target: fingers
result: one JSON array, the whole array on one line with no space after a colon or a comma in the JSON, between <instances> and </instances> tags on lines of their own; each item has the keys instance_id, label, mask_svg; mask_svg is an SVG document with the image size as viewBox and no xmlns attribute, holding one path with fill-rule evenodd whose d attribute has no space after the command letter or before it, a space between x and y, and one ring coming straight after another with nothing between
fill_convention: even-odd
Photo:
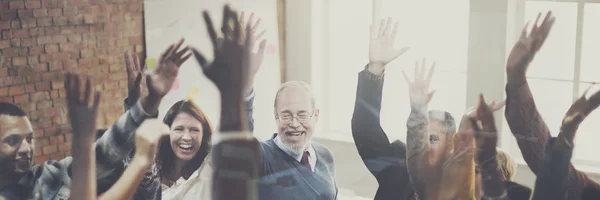
<instances>
[{"instance_id":1,"label":"fingers","mask_svg":"<svg viewBox=\"0 0 600 200\"><path fill-rule=\"evenodd\" d=\"M492 106L491 107L492 112L494 112L501 109L502 108L506 105L506 100L503 100L499 102L494 102L496 103Z\"/></svg>"},{"instance_id":2,"label":"fingers","mask_svg":"<svg viewBox=\"0 0 600 200\"><path fill-rule=\"evenodd\" d=\"M402 49L398 50L397 51L395 57L399 57L400 56L410 49L410 47L403 47Z\"/></svg>"},{"instance_id":3,"label":"fingers","mask_svg":"<svg viewBox=\"0 0 600 200\"><path fill-rule=\"evenodd\" d=\"M138 71L137 74L137 76L134 82L135 86L139 87L140 84L142 79L142 72Z\"/></svg>"},{"instance_id":4,"label":"fingers","mask_svg":"<svg viewBox=\"0 0 600 200\"><path fill-rule=\"evenodd\" d=\"M424 77L424 76L426 69L426 58L423 58L422 60L420 73L419 76L422 80Z\"/></svg>"},{"instance_id":5,"label":"fingers","mask_svg":"<svg viewBox=\"0 0 600 200\"><path fill-rule=\"evenodd\" d=\"M388 17L386 24L386 26L382 35L383 36L389 36L391 31L391 27L392 21L391 17Z\"/></svg>"},{"instance_id":6,"label":"fingers","mask_svg":"<svg viewBox=\"0 0 600 200\"><path fill-rule=\"evenodd\" d=\"M159 61L157 62L162 62L166 61L169 57L168 54L174 46L172 43L166 50L161 53L159 57ZM162 65L158 65L157 67L160 66Z\"/></svg>"},{"instance_id":7,"label":"fingers","mask_svg":"<svg viewBox=\"0 0 600 200\"><path fill-rule=\"evenodd\" d=\"M178 53L182 53L180 52L182 51L178 52L180 47L181 47L184 42L184 38L181 38L178 43L175 44L168 52L166 56L167 59L173 59ZM182 50L183 51L186 49Z\"/></svg>"},{"instance_id":8,"label":"fingers","mask_svg":"<svg viewBox=\"0 0 600 200\"><path fill-rule=\"evenodd\" d=\"M252 28L252 32L255 32L260 24L261 22L261 20L260 17L252 27L251 30Z\"/></svg>"},{"instance_id":9,"label":"fingers","mask_svg":"<svg viewBox=\"0 0 600 200\"><path fill-rule=\"evenodd\" d=\"M90 104L90 100L92 100L92 92L91 83L90 79L87 79L85 85L85 90L83 103L85 103L87 105L93 105L93 102Z\"/></svg>"},{"instance_id":10,"label":"fingers","mask_svg":"<svg viewBox=\"0 0 600 200\"><path fill-rule=\"evenodd\" d=\"M74 95L72 91L73 91L72 76L72 74L71 73L67 73L65 79L64 83L64 87L66 88L67 99L67 103L70 104L75 102L73 96Z\"/></svg>"},{"instance_id":11,"label":"fingers","mask_svg":"<svg viewBox=\"0 0 600 200\"><path fill-rule=\"evenodd\" d=\"M414 78L415 81L418 80L419 74L420 74L419 69L419 62L417 61L415 61L415 65Z\"/></svg>"},{"instance_id":12,"label":"fingers","mask_svg":"<svg viewBox=\"0 0 600 200\"><path fill-rule=\"evenodd\" d=\"M130 56L129 52L125 52L124 55L124 57L126 65L126 71L129 76L132 74L133 74L133 70L131 64L132 64L131 60L131 56Z\"/></svg>"},{"instance_id":13,"label":"fingers","mask_svg":"<svg viewBox=\"0 0 600 200\"><path fill-rule=\"evenodd\" d=\"M81 89L80 88L80 83L81 85L80 79L78 75L74 75L73 78L73 85L74 85L73 89L74 99L76 103L80 103L81 99L81 95L80 93Z\"/></svg>"},{"instance_id":14,"label":"fingers","mask_svg":"<svg viewBox=\"0 0 600 200\"><path fill-rule=\"evenodd\" d=\"M234 36L233 34L234 41L243 42L244 36L243 38L242 31L243 31L237 18L238 18L237 12L233 11L230 11L229 16L230 14L230 19L228 20L232 20L232 23L234 27Z\"/></svg>"},{"instance_id":15,"label":"fingers","mask_svg":"<svg viewBox=\"0 0 600 200\"><path fill-rule=\"evenodd\" d=\"M161 136L165 136L170 134L170 130L168 126L165 124L163 123L159 123L161 124L159 128L160 134Z\"/></svg>"},{"instance_id":16,"label":"fingers","mask_svg":"<svg viewBox=\"0 0 600 200\"><path fill-rule=\"evenodd\" d=\"M244 21L245 13L246 12L242 11L239 18L238 17L238 22L239 22L242 28L246 26L245 24L244 26ZM249 22L249 24L251 20L250 18Z\"/></svg>"},{"instance_id":17,"label":"fingers","mask_svg":"<svg viewBox=\"0 0 600 200\"><path fill-rule=\"evenodd\" d=\"M255 40L259 40L263 37L266 32L266 30L263 30L262 32L255 36Z\"/></svg>"},{"instance_id":18,"label":"fingers","mask_svg":"<svg viewBox=\"0 0 600 200\"><path fill-rule=\"evenodd\" d=\"M206 70L208 67L207 62L205 58L199 51L194 48L192 48L192 52L199 65L200 65L203 70Z\"/></svg>"},{"instance_id":19,"label":"fingers","mask_svg":"<svg viewBox=\"0 0 600 200\"><path fill-rule=\"evenodd\" d=\"M427 96L427 102L429 103L432 99L436 91L437 90L432 90Z\"/></svg>"},{"instance_id":20,"label":"fingers","mask_svg":"<svg viewBox=\"0 0 600 200\"><path fill-rule=\"evenodd\" d=\"M100 103L101 95L99 92L95 92L94 94L94 98L93 102L92 107L95 112L97 112L98 108Z\"/></svg>"},{"instance_id":21,"label":"fingers","mask_svg":"<svg viewBox=\"0 0 600 200\"><path fill-rule=\"evenodd\" d=\"M539 27L538 23L541 16L541 12L539 13L538 14L534 24L533 25L531 32L530 36L531 35L535 35L536 34Z\"/></svg>"},{"instance_id":22,"label":"fingers","mask_svg":"<svg viewBox=\"0 0 600 200\"><path fill-rule=\"evenodd\" d=\"M393 42L394 42L397 35L397 32L399 27L399 23L397 22L395 22L394 25L393 30L390 36L390 41Z\"/></svg>"},{"instance_id":23,"label":"fingers","mask_svg":"<svg viewBox=\"0 0 600 200\"><path fill-rule=\"evenodd\" d=\"M207 11L204 11L203 13L203 17L205 21L207 28L208 33L214 48L216 49L218 47L217 42L217 36L214 26L210 17Z\"/></svg>"},{"instance_id":24,"label":"fingers","mask_svg":"<svg viewBox=\"0 0 600 200\"><path fill-rule=\"evenodd\" d=\"M138 54L134 52L133 57L134 64L135 70L136 71L142 71L140 64L140 62Z\"/></svg>"},{"instance_id":25,"label":"fingers","mask_svg":"<svg viewBox=\"0 0 600 200\"><path fill-rule=\"evenodd\" d=\"M264 41L263 39L259 45L259 47L257 53L257 60L258 58L260 62L261 61L263 60L266 48L267 40L265 39Z\"/></svg>"},{"instance_id":26,"label":"fingers","mask_svg":"<svg viewBox=\"0 0 600 200\"><path fill-rule=\"evenodd\" d=\"M377 36L379 37L383 35L385 27L385 20L383 19L381 20L380 21L380 22L378 34Z\"/></svg>"},{"instance_id":27,"label":"fingers","mask_svg":"<svg viewBox=\"0 0 600 200\"><path fill-rule=\"evenodd\" d=\"M187 54L178 60L178 62L174 63L178 66L180 66L192 56L192 53L189 53Z\"/></svg>"},{"instance_id":28,"label":"fingers","mask_svg":"<svg viewBox=\"0 0 600 200\"><path fill-rule=\"evenodd\" d=\"M523 28L521 32L520 39L524 39L527 38L527 31L529 23L528 21Z\"/></svg>"},{"instance_id":29,"label":"fingers","mask_svg":"<svg viewBox=\"0 0 600 200\"><path fill-rule=\"evenodd\" d=\"M435 62L434 62L431 67L428 75L426 81L429 83L431 80L435 70L436 64Z\"/></svg>"}]
</instances>

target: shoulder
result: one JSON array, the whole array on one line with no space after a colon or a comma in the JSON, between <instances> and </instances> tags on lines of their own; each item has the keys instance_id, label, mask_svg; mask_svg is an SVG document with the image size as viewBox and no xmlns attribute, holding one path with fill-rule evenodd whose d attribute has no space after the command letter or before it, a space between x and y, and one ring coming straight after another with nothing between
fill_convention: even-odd
<instances>
[{"instance_id":1,"label":"shoulder","mask_svg":"<svg viewBox=\"0 0 600 200\"><path fill-rule=\"evenodd\" d=\"M321 158L328 162L332 162L333 164L334 158L333 153L328 148L323 145L316 142L312 142L311 144L315 151L320 157Z\"/></svg>"}]
</instances>

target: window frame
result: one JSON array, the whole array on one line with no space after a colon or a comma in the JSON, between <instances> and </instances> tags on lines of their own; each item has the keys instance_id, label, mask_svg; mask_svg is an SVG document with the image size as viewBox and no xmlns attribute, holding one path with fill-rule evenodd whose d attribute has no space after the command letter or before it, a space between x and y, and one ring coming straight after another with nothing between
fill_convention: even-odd
<instances>
[{"instance_id":1,"label":"window frame","mask_svg":"<svg viewBox=\"0 0 600 200\"><path fill-rule=\"evenodd\" d=\"M540 2L577 3L577 14L574 63L573 68L574 71L572 80L567 80L533 76L526 76L529 79L568 82L572 84L572 102L573 102L580 97L580 92L586 89L579 86L582 84L590 84L594 82L581 80L581 70L582 60L584 20L585 12L585 4L590 3L600 3L600 0L515 0L514 15L507 25L507 29L512 32L507 39L507 47L506 52L508 57L513 44L518 38L522 29L525 24L525 11L527 2ZM600 174L600 159L596 160L583 159L573 157L571 161L576 168L582 171ZM507 150L510 152L515 149L519 149L515 142L510 142L510 137L513 137L508 126L504 123L502 123L502 127L498 127L501 132L499 147ZM517 155L510 154L516 159L519 164L526 164L521 153ZM554 134L556 131L551 130Z\"/></svg>"}]
</instances>

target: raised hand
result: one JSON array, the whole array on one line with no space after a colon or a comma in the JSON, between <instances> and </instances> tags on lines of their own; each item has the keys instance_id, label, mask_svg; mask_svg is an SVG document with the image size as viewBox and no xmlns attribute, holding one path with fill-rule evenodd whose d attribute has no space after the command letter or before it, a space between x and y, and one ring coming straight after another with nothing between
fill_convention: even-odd
<instances>
[{"instance_id":1,"label":"raised hand","mask_svg":"<svg viewBox=\"0 0 600 200\"><path fill-rule=\"evenodd\" d=\"M222 26L224 37L219 40L216 33L213 23L209 15L206 11L203 14L207 27L209 35L213 45L214 55L214 62L208 63L204 56L197 49L192 49L195 57L202 68L204 73L220 90L222 98L236 98L235 101L239 100L242 96L243 91L249 72L250 49L248 48L252 42L253 36L245 42L242 38L241 28L238 20L237 13L231 11L229 7L225 6ZM233 29L227 28L229 24L233 24ZM248 25L247 29L252 28ZM252 30L246 30L247 33Z\"/></svg>"},{"instance_id":2,"label":"raised hand","mask_svg":"<svg viewBox=\"0 0 600 200\"><path fill-rule=\"evenodd\" d=\"M95 138L96 126L96 121L100 99L100 93L93 91L90 79L85 79L85 89L82 95L80 90L81 84L79 75L68 73L67 72L65 80L65 88L67 96L67 106L69 113L69 117L73 131L74 137Z\"/></svg>"},{"instance_id":3,"label":"raised hand","mask_svg":"<svg viewBox=\"0 0 600 200\"><path fill-rule=\"evenodd\" d=\"M80 90L81 84L80 79L78 75L67 73L65 80L65 86L67 97L67 106L69 113L69 117L73 132L73 140L71 150L71 154L73 157L73 168L72 172L73 182L71 197L73 199L94 199L96 192L96 177L95 156L93 144L95 139L96 127L96 120L100 98L99 92L93 92L90 79L85 80L85 91L82 95Z\"/></svg>"},{"instance_id":4,"label":"raised hand","mask_svg":"<svg viewBox=\"0 0 600 200\"><path fill-rule=\"evenodd\" d=\"M488 104L487 105L490 111L493 113L499 110L505 106L506 102L506 100L503 100L498 102L494 101L493 101ZM471 118L476 118L477 116L477 112L480 107L480 105L478 105L476 106L471 108L466 111L465 115Z\"/></svg>"},{"instance_id":5,"label":"raised hand","mask_svg":"<svg viewBox=\"0 0 600 200\"><path fill-rule=\"evenodd\" d=\"M410 48L406 47L399 49L395 49L394 44L398 28L398 22L394 23L393 30L391 26L392 22L391 17L386 20L381 20L380 24L378 29L372 25L370 27L370 33L369 56L369 71L375 74L380 75L382 74L387 64L401 55L406 52Z\"/></svg>"},{"instance_id":6,"label":"raised hand","mask_svg":"<svg viewBox=\"0 0 600 200\"><path fill-rule=\"evenodd\" d=\"M494 154L497 143L498 134L496 128L493 113L494 111L499 109L498 107L494 107L490 105L486 104L483 94L480 94L479 99L479 104L476 110L475 115L470 119L477 119L471 123L475 130L475 136L478 149L486 150ZM480 154L485 160L491 155L487 155Z\"/></svg>"},{"instance_id":7,"label":"raised hand","mask_svg":"<svg viewBox=\"0 0 600 200\"><path fill-rule=\"evenodd\" d=\"M256 52L254 52L255 41L259 40L265 35L265 30L256 35L256 31L261 21L260 17L253 23L254 13L251 14L248 20L247 25L244 25L245 18L244 17L245 13L241 11L241 15L239 19L239 29L242 30L239 41L239 45L244 45L244 42L249 38L251 38L250 42L247 47L249 51L249 62L248 76L246 80L244 91L244 96L250 95L252 89L254 78L260 67L263 61L266 47L267 41L266 39L262 39Z\"/></svg>"},{"instance_id":8,"label":"raised hand","mask_svg":"<svg viewBox=\"0 0 600 200\"><path fill-rule=\"evenodd\" d=\"M587 88L583 95L573 103L565 115L562 121L561 130L561 134L564 134L565 138L572 144L574 137L576 131L582 121L594 110L600 105L600 91L596 92L588 98L585 97L587 93L591 87Z\"/></svg>"},{"instance_id":9,"label":"raised hand","mask_svg":"<svg viewBox=\"0 0 600 200\"><path fill-rule=\"evenodd\" d=\"M431 65L431 67L427 77L425 76L426 72L426 61L424 58L421 64L421 68L419 71L419 64L417 60L415 67L415 74L414 78L415 80L411 82L405 72L403 72L404 77L406 81L409 85L409 89L411 104L413 106L421 105L425 105L429 103L434 95L435 91L429 91L429 88L431 81L435 68L435 63Z\"/></svg>"},{"instance_id":10,"label":"raised hand","mask_svg":"<svg viewBox=\"0 0 600 200\"><path fill-rule=\"evenodd\" d=\"M141 96L141 87L142 75L146 69L146 65L141 66L139 58L136 53L125 52L124 57L126 64L126 69L128 77L128 103L131 105L138 101Z\"/></svg>"},{"instance_id":11,"label":"raised hand","mask_svg":"<svg viewBox=\"0 0 600 200\"><path fill-rule=\"evenodd\" d=\"M512 76L519 76L524 77L526 73L529 64L533 59L535 55L544 43L547 38L554 23L555 19L551 12L549 11L544 18L542 23L538 27L538 21L541 17L541 13L539 13L537 18L530 33L528 35L527 32L528 25L525 25L522 31L519 39L512 49L507 61L507 71L509 78Z\"/></svg>"},{"instance_id":12,"label":"raised hand","mask_svg":"<svg viewBox=\"0 0 600 200\"><path fill-rule=\"evenodd\" d=\"M189 50L187 47L181 50L179 50L184 41L182 38L177 44L173 44L168 47L160 56L155 70L146 73L146 79L149 95L150 95L162 98L169 92L177 76L179 68L192 54L186 54Z\"/></svg>"},{"instance_id":13,"label":"raised hand","mask_svg":"<svg viewBox=\"0 0 600 200\"><path fill-rule=\"evenodd\" d=\"M154 119L146 119L140 126L136 131L135 136L136 153L135 157L142 159L149 164L153 163L158 147L161 138L169 135L170 131L169 127L160 120Z\"/></svg>"}]
</instances>

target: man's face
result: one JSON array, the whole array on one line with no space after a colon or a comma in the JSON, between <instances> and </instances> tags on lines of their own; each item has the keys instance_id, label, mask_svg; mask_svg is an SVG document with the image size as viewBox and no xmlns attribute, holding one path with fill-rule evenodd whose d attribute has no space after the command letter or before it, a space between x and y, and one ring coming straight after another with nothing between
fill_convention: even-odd
<instances>
[{"instance_id":1,"label":"man's face","mask_svg":"<svg viewBox=\"0 0 600 200\"><path fill-rule=\"evenodd\" d=\"M20 176L29 170L32 164L33 152L34 148L32 138L33 129L29 121L26 116L20 117L4 115L0 115L0 170L3 172L8 172L12 175Z\"/></svg>"},{"instance_id":2,"label":"man's face","mask_svg":"<svg viewBox=\"0 0 600 200\"><path fill-rule=\"evenodd\" d=\"M445 145L449 135L444 127L444 126L443 122L433 120L429 122L428 127L428 131L430 138L430 147L435 149L442 150L439 148L445 148Z\"/></svg>"},{"instance_id":3,"label":"man's face","mask_svg":"<svg viewBox=\"0 0 600 200\"><path fill-rule=\"evenodd\" d=\"M280 93L277 102L276 115L278 126L278 137L280 137L285 145L296 153L300 154L310 145L310 141L312 137L315 125L318 119L319 110L314 108L311 101L311 94L306 89L299 87L293 87L293 86L285 89Z\"/></svg>"}]
</instances>

